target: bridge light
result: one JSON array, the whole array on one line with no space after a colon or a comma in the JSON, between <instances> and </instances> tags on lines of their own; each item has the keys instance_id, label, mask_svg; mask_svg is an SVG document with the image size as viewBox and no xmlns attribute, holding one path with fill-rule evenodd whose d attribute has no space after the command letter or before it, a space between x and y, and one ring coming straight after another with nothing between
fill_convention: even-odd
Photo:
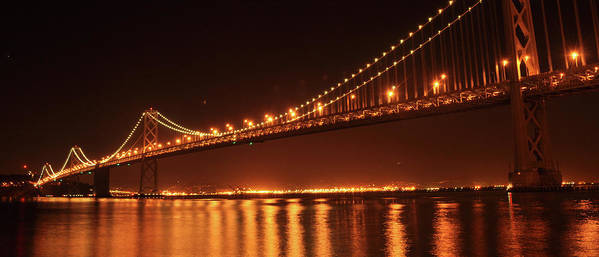
<instances>
[{"instance_id":1,"label":"bridge light","mask_svg":"<svg viewBox=\"0 0 599 257\"><path fill-rule=\"evenodd\" d=\"M248 124L249 126L253 126L253 122L249 121Z\"/></svg>"},{"instance_id":2,"label":"bridge light","mask_svg":"<svg viewBox=\"0 0 599 257\"><path fill-rule=\"evenodd\" d=\"M579 56L578 52L575 51L570 54L570 55L572 59L576 61L576 60Z\"/></svg>"},{"instance_id":3,"label":"bridge light","mask_svg":"<svg viewBox=\"0 0 599 257\"><path fill-rule=\"evenodd\" d=\"M355 94L351 94L350 98L352 99L352 100L356 98L356 95Z\"/></svg>"},{"instance_id":4,"label":"bridge light","mask_svg":"<svg viewBox=\"0 0 599 257\"><path fill-rule=\"evenodd\" d=\"M531 57L527 55L525 56L524 57L524 61L527 62L530 58Z\"/></svg>"},{"instance_id":5,"label":"bridge light","mask_svg":"<svg viewBox=\"0 0 599 257\"><path fill-rule=\"evenodd\" d=\"M181 143L181 140L180 139L176 139L176 143L179 144Z\"/></svg>"},{"instance_id":6,"label":"bridge light","mask_svg":"<svg viewBox=\"0 0 599 257\"><path fill-rule=\"evenodd\" d=\"M508 65L509 63L510 62L506 59L504 59L503 61L502 59L502 64L504 67Z\"/></svg>"},{"instance_id":7,"label":"bridge light","mask_svg":"<svg viewBox=\"0 0 599 257\"><path fill-rule=\"evenodd\" d=\"M168 147L169 146L171 145L170 141L166 143Z\"/></svg>"},{"instance_id":8,"label":"bridge light","mask_svg":"<svg viewBox=\"0 0 599 257\"><path fill-rule=\"evenodd\" d=\"M392 90L389 90L387 93L388 96L391 97L395 94L394 93Z\"/></svg>"},{"instance_id":9,"label":"bridge light","mask_svg":"<svg viewBox=\"0 0 599 257\"><path fill-rule=\"evenodd\" d=\"M442 74L441 77L442 80L445 80L447 78L446 74Z\"/></svg>"}]
</instances>

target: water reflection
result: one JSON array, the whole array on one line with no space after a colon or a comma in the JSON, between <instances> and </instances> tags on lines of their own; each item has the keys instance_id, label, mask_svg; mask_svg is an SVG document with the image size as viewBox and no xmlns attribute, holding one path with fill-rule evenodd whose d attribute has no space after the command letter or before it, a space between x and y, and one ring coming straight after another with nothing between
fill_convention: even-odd
<instances>
[{"instance_id":1,"label":"water reflection","mask_svg":"<svg viewBox=\"0 0 599 257\"><path fill-rule=\"evenodd\" d=\"M367 247L366 248L365 235L366 226L365 219L365 206L362 201L359 203L354 203L351 207L351 212L350 220L351 238L346 239L351 242L351 252L353 256L365 256Z\"/></svg>"},{"instance_id":2,"label":"water reflection","mask_svg":"<svg viewBox=\"0 0 599 257\"><path fill-rule=\"evenodd\" d=\"M257 217L256 202L253 200L245 200L241 206L240 205L240 210L243 214L244 218L243 223L244 229L243 237L243 241L239 242L243 247L243 256L257 256L258 251L257 246L258 242L258 238L257 229L258 225L256 221Z\"/></svg>"},{"instance_id":3,"label":"water reflection","mask_svg":"<svg viewBox=\"0 0 599 257\"><path fill-rule=\"evenodd\" d=\"M278 234L278 225L276 220L276 216L278 212L280 207L272 204L276 202L266 200L264 205L262 206L264 223L263 221L264 235L262 240L264 252L265 256L280 256L279 249L280 240Z\"/></svg>"},{"instance_id":4,"label":"water reflection","mask_svg":"<svg viewBox=\"0 0 599 257\"><path fill-rule=\"evenodd\" d=\"M316 237L315 244L315 256L331 256L332 254L330 237L329 220L329 214L330 206L324 201L320 201L314 206L315 210L315 214L314 227Z\"/></svg>"},{"instance_id":5,"label":"water reflection","mask_svg":"<svg viewBox=\"0 0 599 257\"><path fill-rule=\"evenodd\" d=\"M459 254L457 243L460 235L460 220L456 219L458 203L451 203L439 202L436 206L436 216L434 222L434 227L435 231L434 238L434 252L436 256L458 256Z\"/></svg>"},{"instance_id":6,"label":"water reflection","mask_svg":"<svg viewBox=\"0 0 599 257\"><path fill-rule=\"evenodd\" d=\"M288 247L287 248L287 256L294 257L299 257L305 255L304 250L304 246L303 241L304 231L301 222L301 218L304 207L296 201L290 201L286 208L287 214L288 223L286 236L287 236Z\"/></svg>"},{"instance_id":7,"label":"water reflection","mask_svg":"<svg viewBox=\"0 0 599 257\"><path fill-rule=\"evenodd\" d=\"M577 221L572 230L569 236L573 242L571 252L572 255L579 256L599 256L599 238L599 217L596 215L599 210L597 205L588 200L582 200L577 204L576 209L581 211L576 217Z\"/></svg>"},{"instance_id":8,"label":"water reflection","mask_svg":"<svg viewBox=\"0 0 599 257\"><path fill-rule=\"evenodd\" d=\"M41 199L31 202L0 202L0 221L3 231L0 235L0 255L5 256L270 256L421 256L425 255L448 256L492 256L553 255L599 256L599 198L597 194L576 195L558 194L513 194L482 193L474 195L447 194L432 197L428 195L400 199L322 199L317 201L308 199L230 200L145 200Z\"/></svg>"},{"instance_id":9,"label":"water reflection","mask_svg":"<svg viewBox=\"0 0 599 257\"><path fill-rule=\"evenodd\" d=\"M387 256L406 256L406 238L404 224L401 222L400 217L403 210L404 205L398 204L389 204L389 211L387 223L387 231L386 235L388 239L387 244Z\"/></svg>"}]
</instances>

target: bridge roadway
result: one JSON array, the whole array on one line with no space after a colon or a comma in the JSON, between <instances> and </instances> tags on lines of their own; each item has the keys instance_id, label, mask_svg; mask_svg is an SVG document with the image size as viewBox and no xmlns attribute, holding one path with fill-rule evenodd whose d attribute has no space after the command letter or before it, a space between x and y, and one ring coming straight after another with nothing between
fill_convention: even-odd
<instances>
[{"instance_id":1,"label":"bridge roadway","mask_svg":"<svg viewBox=\"0 0 599 257\"><path fill-rule=\"evenodd\" d=\"M521 85L523 97L557 96L580 93L599 89L599 64L575 69L570 69L567 73L553 72L528 77L517 83L507 83L494 84L484 87L469 89L417 99L347 112L328 115L310 119L283 123L247 130L243 132L198 140L171 146L144 153L113 160L93 166L85 167L63 174L58 175L54 180L95 170L101 168L112 167L140 162L144 158L158 159L176 155L260 142L282 138L375 124L465 111L509 104L510 100L510 90L512 86Z\"/></svg>"}]
</instances>

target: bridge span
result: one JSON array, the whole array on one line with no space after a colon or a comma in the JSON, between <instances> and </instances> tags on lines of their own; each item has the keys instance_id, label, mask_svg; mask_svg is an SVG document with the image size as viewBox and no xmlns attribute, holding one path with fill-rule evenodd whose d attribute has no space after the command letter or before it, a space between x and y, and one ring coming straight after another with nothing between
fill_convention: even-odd
<instances>
[{"instance_id":1,"label":"bridge span","mask_svg":"<svg viewBox=\"0 0 599 257\"><path fill-rule=\"evenodd\" d=\"M514 170L509 173L510 182L516 187L560 186L561 175L550 152L545 115L545 98L582 93L599 89L599 21L596 2L591 0L588 18L578 11L580 3L574 0L566 2L574 7L575 13L571 15L562 12L563 1L553 6L533 5L527 0L478 1L449 1L448 5L437 10L412 32L344 79L311 98L276 114L267 114L260 120L245 120L238 125L228 123L223 131L213 128L209 130L190 129L173 121L154 109L144 111L127 138L115 152L96 160L89 159L80 147L72 147L61 169L55 170L48 162L43 166L36 186L41 187L49 183L88 172L93 172L97 196L109 196L109 169L125 164L141 163L139 194L158 191L158 159L188 153L246 144L352 127L479 109L499 105L511 104L514 127ZM557 12L561 29L556 32L547 29L547 12ZM575 44L569 46L565 41L570 38L562 19L573 19ZM167 141L158 137L160 127L176 134L173 141ZM592 26L583 26L580 21L593 20ZM586 31L592 36L592 40L581 37Z\"/></svg>"}]
</instances>

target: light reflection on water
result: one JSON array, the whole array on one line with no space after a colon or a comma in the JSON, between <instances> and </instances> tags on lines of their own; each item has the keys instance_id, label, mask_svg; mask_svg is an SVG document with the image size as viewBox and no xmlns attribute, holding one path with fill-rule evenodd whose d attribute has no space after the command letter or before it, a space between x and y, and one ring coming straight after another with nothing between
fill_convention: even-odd
<instances>
[{"instance_id":1,"label":"light reflection on water","mask_svg":"<svg viewBox=\"0 0 599 257\"><path fill-rule=\"evenodd\" d=\"M316 199L216 200L138 200L116 199L103 200L85 199L44 198L29 202L0 202L0 210L2 230L0 234L0 256L325 256L485 256L560 255L599 256L599 193L589 193L525 193L509 195L502 193L442 193L435 196L421 195L390 199Z\"/></svg>"}]
</instances>

